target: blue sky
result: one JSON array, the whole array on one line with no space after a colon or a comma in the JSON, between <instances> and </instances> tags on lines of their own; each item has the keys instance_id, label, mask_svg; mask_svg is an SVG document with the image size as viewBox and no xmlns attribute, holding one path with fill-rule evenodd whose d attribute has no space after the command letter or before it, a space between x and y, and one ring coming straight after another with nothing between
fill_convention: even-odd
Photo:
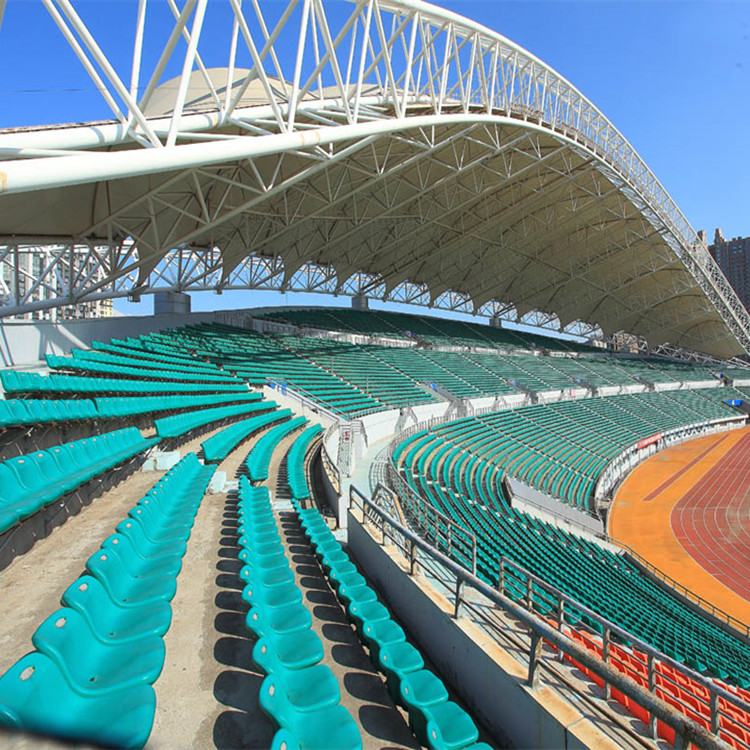
<instances>
[{"instance_id":1,"label":"blue sky","mask_svg":"<svg viewBox=\"0 0 750 750\"><path fill-rule=\"evenodd\" d=\"M721 226L726 236L750 235L750 47L750 2L744 0L687 2L680 0L522 0L441 0L443 6L481 22L523 46L564 75L603 111L640 153L696 229L705 228L712 239L714 227ZM37 0L9 0L0 37L0 127L81 120L107 116L107 107ZM128 70L129 48L135 21L136 0L91 0L76 5L120 70ZM205 307L235 306L227 293L222 299L208 294ZM332 16L347 14L351 5L326 0ZM285 4L274 0L260 0L272 13L280 13ZM212 0L213 13L220 14L227 0ZM166 2L154 15L156 28L160 11L167 21ZM136 313L135 306L117 303L120 308ZM244 293L239 304L250 304L250 298ZM226 43L217 36L216 47ZM286 296L291 305L297 295ZM195 299L194 308L205 304Z\"/></svg>"}]
</instances>

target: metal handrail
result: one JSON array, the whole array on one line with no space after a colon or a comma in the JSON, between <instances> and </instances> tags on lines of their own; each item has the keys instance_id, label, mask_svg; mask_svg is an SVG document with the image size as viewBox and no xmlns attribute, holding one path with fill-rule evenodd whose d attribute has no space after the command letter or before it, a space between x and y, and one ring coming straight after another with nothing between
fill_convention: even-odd
<instances>
[{"instance_id":1,"label":"metal handrail","mask_svg":"<svg viewBox=\"0 0 750 750\"><path fill-rule=\"evenodd\" d=\"M743 711L750 712L750 706L735 695L664 655L617 626L611 623L506 558L501 558L502 568L511 568L523 574L529 582L525 606L505 594L506 578L501 575L500 590L493 588L427 542L418 534L406 527L380 508L352 484L349 498L350 508L360 508L363 526L374 516L378 517L383 543L390 539L409 563L410 574L414 573L418 565L425 566L417 554L417 549L455 577L454 617L458 618L465 607L470 606L465 594L466 587L473 589L505 612L521 621L531 632L528 667L528 682L533 688L539 684L539 667L544 659L541 644L545 641L602 679L607 687L618 690L648 711L651 718L650 729L655 732L657 720L661 720L675 731L676 736L707 750L728 750L728 745L717 736L721 717L727 713L719 702L719 698ZM611 658L600 659L563 632L566 604L600 624L604 638L613 634L635 645L649 655L649 689L643 688L612 665ZM713 733L675 709L657 695L656 659L676 669L709 691ZM556 598L558 622L554 625L534 612L533 583Z\"/></svg>"}]
</instances>

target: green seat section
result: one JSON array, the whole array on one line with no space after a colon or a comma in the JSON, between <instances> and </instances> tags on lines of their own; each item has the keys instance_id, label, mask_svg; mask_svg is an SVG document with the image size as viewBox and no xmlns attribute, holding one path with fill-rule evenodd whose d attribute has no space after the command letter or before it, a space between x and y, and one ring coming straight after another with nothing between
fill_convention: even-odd
<instances>
[{"instance_id":1,"label":"green seat section","mask_svg":"<svg viewBox=\"0 0 750 750\"><path fill-rule=\"evenodd\" d=\"M273 428L259 438L248 454L244 463L251 481L267 481L270 462L274 450L284 438L305 425L308 420L304 417L296 417Z\"/></svg>"},{"instance_id":2,"label":"green seat section","mask_svg":"<svg viewBox=\"0 0 750 750\"><path fill-rule=\"evenodd\" d=\"M99 416L94 402L88 399L76 400L29 400L12 399L0 401L0 429L15 426L86 420L94 420Z\"/></svg>"},{"instance_id":3,"label":"green seat section","mask_svg":"<svg viewBox=\"0 0 750 750\"><path fill-rule=\"evenodd\" d=\"M497 585L500 558L512 560L579 602L663 652L712 676L722 675L739 686L750 684L750 646L674 597L671 591L645 575L622 555L614 553L587 538L569 533L510 507L498 478L502 473L494 463L511 459L517 468L523 466L524 456L507 437L521 434L511 430L526 425L526 441L533 441L538 433L553 433L565 426L559 414L567 414L574 424L594 413L601 418L588 423L609 431L610 442L617 430L652 429L646 418L656 418L656 404L660 413L683 420L700 410L704 415L724 408L718 400L722 387L700 392L679 391L661 399L659 394L637 394L640 399L592 399L548 405L540 410L552 420L547 423L532 406L537 432L527 423L528 417L507 412L459 420L436 427L426 434L411 435L400 447L395 465L405 482L427 502L477 538L477 574L490 585ZM505 595L525 602L528 582L522 573L505 573ZM471 564L468 545L461 545L454 532L452 557L465 566ZM555 616L548 599L536 590L533 607L542 616ZM569 480L569 464L561 461L557 475L561 484ZM581 621L582 615L568 606L566 619L574 624ZM568 450L566 462L579 461L574 450ZM602 432L591 435L592 445L603 438ZM489 425L503 425L500 437Z\"/></svg>"},{"instance_id":4,"label":"green seat section","mask_svg":"<svg viewBox=\"0 0 750 750\"><path fill-rule=\"evenodd\" d=\"M293 498L297 500L309 498L310 490L304 468L304 460L307 450L313 439L323 431L322 425L312 425L297 437L289 451L287 458L287 481Z\"/></svg>"},{"instance_id":5,"label":"green seat section","mask_svg":"<svg viewBox=\"0 0 750 750\"><path fill-rule=\"evenodd\" d=\"M243 392L245 393L215 394L193 394L154 396L130 397L99 397L94 399L95 407L99 417L108 418L128 417L143 414L150 414L164 411L196 409L206 407L260 401L263 395L256 392Z\"/></svg>"},{"instance_id":6,"label":"green seat section","mask_svg":"<svg viewBox=\"0 0 750 750\"><path fill-rule=\"evenodd\" d=\"M192 452L166 473L138 502L136 508L149 508L144 522L128 515L88 562L88 573L69 585L62 598L63 607L51 614L36 630L31 640L36 650L21 659L0 678L0 726L45 734L88 745L142 748L147 742L155 714L155 696L152 686L162 671L165 655L164 636L172 620L169 606L189 530L215 467L202 465ZM186 536L175 537L175 529L188 528Z\"/></svg>"},{"instance_id":7,"label":"green seat section","mask_svg":"<svg viewBox=\"0 0 750 750\"><path fill-rule=\"evenodd\" d=\"M258 412L263 412L276 409L278 405L272 401L259 400L252 403L197 410L156 419L154 425L160 438L171 438L183 435L197 428L219 421L230 418Z\"/></svg>"},{"instance_id":8,"label":"green seat section","mask_svg":"<svg viewBox=\"0 0 750 750\"><path fill-rule=\"evenodd\" d=\"M0 463L0 534L42 508L76 489L95 477L146 450L160 441L156 438L145 439L136 428L131 427L60 445L41 451L16 457Z\"/></svg>"},{"instance_id":9,"label":"green seat section","mask_svg":"<svg viewBox=\"0 0 750 750\"><path fill-rule=\"evenodd\" d=\"M105 693L81 693L73 688L55 662L44 654L33 652L22 658L0 678L0 725L8 728L25 730L44 735L50 735L78 743L96 743L106 747L139 748L144 746L151 731L156 703L155 693L151 685L141 684Z\"/></svg>"},{"instance_id":10,"label":"green seat section","mask_svg":"<svg viewBox=\"0 0 750 750\"><path fill-rule=\"evenodd\" d=\"M244 440L257 431L265 429L270 425L288 420L292 415L292 411L288 409L277 409L267 414L264 414L230 425L206 440L202 444L205 460L213 462L222 460Z\"/></svg>"}]
</instances>

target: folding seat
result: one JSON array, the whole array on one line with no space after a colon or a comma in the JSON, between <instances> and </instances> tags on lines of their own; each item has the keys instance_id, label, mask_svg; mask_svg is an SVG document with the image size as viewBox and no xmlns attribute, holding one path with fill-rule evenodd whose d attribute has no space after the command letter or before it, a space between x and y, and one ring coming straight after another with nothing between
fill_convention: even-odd
<instances>
[{"instance_id":1,"label":"folding seat","mask_svg":"<svg viewBox=\"0 0 750 750\"><path fill-rule=\"evenodd\" d=\"M31 402L20 399L11 399L13 400L0 401L0 408L2 408L2 412L0 412L0 427L24 424L29 423L33 418L29 406Z\"/></svg>"},{"instance_id":2,"label":"folding seat","mask_svg":"<svg viewBox=\"0 0 750 750\"><path fill-rule=\"evenodd\" d=\"M161 523L162 517L158 512L152 511L149 506L137 505L129 511L128 518L135 523L139 524L144 535L151 541L158 544L166 542L181 542L186 543L190 535L191 529L191 524L184 525L166 526Z\"/></svg>"},{"instance_id":3,"label":"folding seat","mask_svg":"<svg viewBox=\"0 0 750 750\"><path fill-rule=\"evenodd\" d=\"M403 676L400 683L400 696L402 704L406 707L409 717L409 725L421 746L428 746L429 742L427 734L427 719L424 713L424 709L448 701L449 695L443 683L438 677L428 670L422 669Z\"/></svg>"},{"instance_id":4,"label":"folding seat","mask_svg":"<svg viewBox=\"0 0 750 750\"><path fill-rule=\"evenodd\" d=\"M41 734L56 736L78 743L127 748L141 748L146 743L152 727L155 710L155 693L150 685L142 684L105 693L84 693L73 689L55 662L44 654L32 652L15 663L0 679L0 725Z\"/></svg>"},{"instance_id":5,"label":"folding seat","mask_svg":"<svg viewBox=\"0 0 750 750\"><path fill-rule=\"evenodd\" d=\"M161 672L164 663L165 649L164 640L156 635L145 636L137 641L121 642L103 642L94 636L86 619L76 610L64 607L51 614L39 627L32 636L32 642L35 647L54 661L74 688L81 693L104 693L141 684L153 684Z\"/></svg>"},{"instance_id":6,"label":"folding seat","mask_svg":"<svg viewBox=\"0 0 750 750\"><path fill-rule=\"evenodd\" d=\"M136 607L153 604L162 601L171 601L176 591L176 580L170 576L151 576L147 578L133 578L123 566L119 558L108 550L95 552L86 563L87 571L101 582L113 602L124 607Z\"/></svg>"},{"instance_id":7,"label":"folding seat","mask_svg":"<svg viewBox=\"0 0 750 750\"><path fill-rule=\"evenodd\" d=\"M283 706L295 712L308 713L335 706L339 703L341 696L338 680L328 666L319 664L295 670L283 670L270 673L263 681L260 691L260 702L265 711L263 699L264 694L272 699L281 691L288 706ZM266 705L279 710L281 703L270 700ZM282 727L289 717L283 715L276 719Z\"/></svg>"},{"instance_id":8,"label":"folding seat","mask_svg":"<svg viewBox=\"0 0 750 750\"><path fill-rule=\"evenodd\" d=\"M364 582L359 582L355 581L351 584L347 583L342 583L335 592L341 603L346 607L355 602L361 605L366 603L377 602L377 596L373 589Z\"/></svg>"},{"instance_id":9,"label":"folding seat","mask_svg":"<svg viewBox=\"0 0 750 750\"><path fill-rule=\"evenodd\" d=\"M444 703L440 703L423 709L427 724L427 739L429 746L435 750L459 750L478 741L479 734L478 730L468 714L455 703L449 701Z\"/></svg>"},{"instance_id":10,"label":"folding seat","mask_svg":"<svg viewBox=\"0 0 750 750\"><path fill-rule=\"evenodd\" d=\"M294 582L294 573L288 565L285 567L280 566L271 568L256 568L251 565L244 565L240 572L240 578L244 583L249 584L261 585L267 587L289 584Z\"/></svg>"},{"instance_id":11,"label":"folding seat","mask_svg":"<svg viewBox=\"0 0 750 750\"><path fill-rule=\"evenodd\" d=\"M275 568L284 568L288 567L288 561L282 544L268 544L252 547L243 547L238 554L238 558L243 564L248 565L257 570L261 569L268 570Z\"/></svg>"},{"instance_id":12,"label":"folding seat","mask_svg":"<svg viewBox=\"0 0 750 750\"><path fill-rule=\"evenodd\" d=\"M289 701L284 690L276 688L277 681L273 678L265 678L260 695L260 706L282 727L274 738L273 748L291 747L305 748L309 750L321 750L334 747L338 750L360 750L362 746L361 736L357 725L345 707L336 705L313 711L296 710Z\"/></svg>"},{"instance_id":13,"label":"folding seat","mask_svg":"<svg viewBox=\"0 0 750 750\"><path fill-rule=\"evenodd\" d=\"M278 634L298 633L310 629L312 622L311 614L304 604L298 603L272 609L260 607L252 607L248 612L245 620L247 628L253 632L256 636L261 637L271 632Z\"/></svg>"},{"instance_id":14,"label":"folding seat","mask_svg":"<svg viewBox=\"0 0 750 750\"><path fill-rule=\"evenodd\" d=\"M324 648L322 642L316 633L310 629L291 633L281 634L270 631L258 639L253 649L253 661L268 674L303 669L319 663L324 658Z\"/></svg>"},{"instance_id":15,"label":"folding seat","mask_svg":"<svg viewBox=\"0 0 750 750\"><path fill-rule=\"evenodd\" d=\"M170 605L165 601L130 608L116 605L99 580L86 574L73 582L63 594L61 603L76 610L87 620L93 635L103 642L120 642L137 641L150 635L163 636L167 631L171 622L172 613Z\"/></svg>"},{"instance_id":16,"label":"folding seat","mask_svg":"<svg viewBox=\"0 0 750 750\"><path fill-rule=\"evenodd\" d=\"M389 692L394 702L400 702L401 698L400 689L400 682L405 675L420 670L424 668L424 661L418 650L407 642L396 642L380 649L378 655L378 661L380 668L386 675L386 684Z\"/></svg>"},{"instance_id":17,"label":"folding seat","mask_svg":"<svg viewBox=\"0 0 750 750\"><path fill-rule=\"evenodd\" d=\"M119 534L113 534L105 540L101 546L102 550L116 554L129 574L134 577L139 578L168 575L176 578L182 568L182 556L167 552L156 556L145 556L140 554L129 537Z\"/></svg>"},{"instance_id":18,"label":"folding seat","mask_svg":"<svg viewBox=\"0 0 750 750\"><path fill-rule=\"evenodd\" d=\"M241 598L252 607L259 607L263 609L276 609L285 607L291 604L296 604L302 602L302 591L293 583L269 586L264 586L258 583L250 583L242 590Z\"/></svg>"},{"instance_id":19,"label":"folding seat","mask_svg":"<svg viewBox=\"0 0 750 750\"><path fill-rule=\"evenodd\" d=\"M376 621L369 621L365 622L362 630L362 641L368 648L370 652L370 658L374 665L379 665L379 653L382 648L398 643L402 643L406 641L406 637L402 628L395 622L391 619Z\"/></svg>"},{"instance_id":20,"label":"folding seat","mask_svg":"<svg viewBox=\"0 0 750 750\"><path fill-rule=\"evenodd\" d=\"M140 523L129 517L116 526L116 532L130 539L135 549L140 556L146 558L157 558L163 556L174 556L182 558L186 551L186 541L170 539L161 541L149 539ZM103 546L107 544L106 539Z\"/></svg>"},{"instance_id":21,"label":"folding seat","mask_svg":"<svg viewBox=\"0 0 750 750\"><path fill-rule=\"evenodd\" d=\"M40 503L39 507L48 503L60 496L65 490L63 485L58 486L54 483L47 483L37 470L35 461L32 456L23 455L13 458L5 462L15 475L16 480L26 491L32 495L34 504Z\"/></svg>"}]
</instances>

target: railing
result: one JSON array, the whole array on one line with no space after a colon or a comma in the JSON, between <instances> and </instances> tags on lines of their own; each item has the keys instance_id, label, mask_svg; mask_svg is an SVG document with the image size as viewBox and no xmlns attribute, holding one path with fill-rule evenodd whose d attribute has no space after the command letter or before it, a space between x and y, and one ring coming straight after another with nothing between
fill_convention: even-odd
<instances>
[{"instance_id":1,"label":"railing","mask_svg":"<svg viewBox=\"0 0 750 750\"><path fill-rule=\"evenodd\" d=\"M750 705L738 696L663 654L506 558L500 560L498 587L494 588L385 512L355 487L350 486L350 509L358 512L364 528L371 522L379 531L383 545L392 543L408 563L409 574L413 575L419 567L428 570L425 559L437 564L454 579L454 618L475 607L466 597L466 588L472 590L523 624L530 632L527 681L532 688L539 685L542 668L566 657L604 682L606 699L615 689L648 712L648 726L651 737L656 737L658 720L675 730L675 746L690 742L707 750L728 750L728 745L716 734L724 731L723 724L734 721L733 713L750 712ZM679 697L680 679L698 686L701 700L707 705L710 729L691 719L660 696L674 693ZM647 687L641 686L617 668L626 665L621 655L629 650L615 643L618 639L646 656ZM572 620L576 628L586 628L601 644L602 659L596 656L592 650L579 644L569 633L577 632L568 624ZM554 655L543 651L544 642L552 646ZM490 620L483 620L483 624L500 633ZM691 706L678 698L676 703L688 710ZM746 742L739 742L739 746L750 747ZM674 676L658 665L665 665ZM586 625L584 619L595 625Z\"/></svg>"},{"instance_id":2,"label":"railing","mask_svg":"<svg viewBox=\"0 0 750 750\"><path fill-rule=\"evenodd\" d=\"M467 563L470 570L475 574L477 570L477 543L476 536L429 504L403 480L389 460L388 467L389 480L404 509L414 520L423 532L426 538L432 541L435 546L449 555L456 555Z\"/></svg>"},{"instance_id":3,"label":"railing","mask_svg":"<svg viewBox=\"0 0 750 750\"><path fill-rule=\"evenodd\" d=\"M336 494L341 496L341 473L336 463L329 455L327 444L330 437L333 431L339 429L338 422L335 422L329 426L324 434L322 444L321 456L323 467Z\"/></svg>"}]
</instances>

